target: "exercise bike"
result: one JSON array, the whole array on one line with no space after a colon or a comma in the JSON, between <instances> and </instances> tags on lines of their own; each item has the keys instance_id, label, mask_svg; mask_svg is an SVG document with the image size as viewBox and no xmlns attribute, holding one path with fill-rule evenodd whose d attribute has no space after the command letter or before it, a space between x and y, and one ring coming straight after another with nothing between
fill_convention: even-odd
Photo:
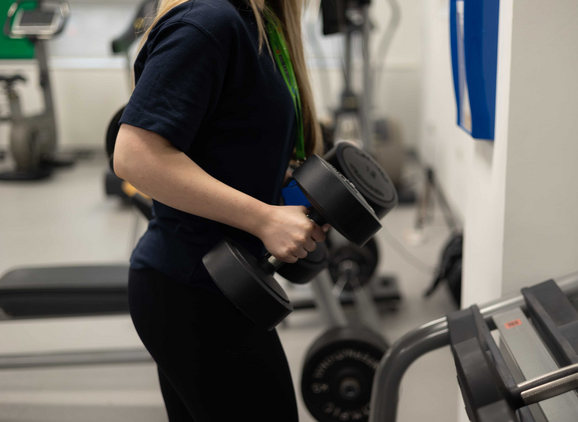
<instances>
[{"instance_id":1,"label":"exercise bike","mask_svg":"<svg viewBox=\"0 0 578 422\"><path fill-rule=\"evenodd\" d=\"M70 161L61 161L56 159L57 136L53 98L48 69L45 41L49 40L63 31L69 15L69 7L67 2L58 0L38 0L34 9L20 7L26 0L17 0L10 6L3 28L3 34L10 39L27 39L33 43L36 57L39 67L39 83L43 93L44 109L42 113L32 116L23 116L21 108L20 99L14 87L18 82L24 82L25 78L20 75L0 76L0 80L9 103L10 115L1 119L11 123L10 142L10 150L16 165L14 170L0 174L0 180L37 180L49 177L55 167L72 165Z\"/></svg>"}]
</instances>

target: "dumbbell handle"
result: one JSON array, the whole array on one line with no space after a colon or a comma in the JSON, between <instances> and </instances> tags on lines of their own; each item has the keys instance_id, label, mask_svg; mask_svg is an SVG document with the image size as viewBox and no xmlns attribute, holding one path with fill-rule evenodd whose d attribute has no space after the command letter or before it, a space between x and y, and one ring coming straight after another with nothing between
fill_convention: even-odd
<instances>
[{"instance_id":1,"label":"dumbbell handle","mask_svg":"<svg viewBox=\"0 0 578 422\"><path fill-rule=\"evenodd\" d=\"M524 406L554 397L578 388L578 364L573 364L530 380L524 382L518 385L512 393L514 399L518 399L522 402L521 405Z\"/></svg>"},{"instance_id":2,"label":"dumbbell handle","mask_svg":"<svg viewBox=\"0 0 578 422\"><path fill-rule=\"evenodd\" d=\"M274 257L271 253L267 253L259 262L262 267L269 273L272 274L278 270L285 262L281 261ZM314 209L306 216L314 222L320 227L326 224L325 219L321 216L317 210Z\"/></svg>"}]
</instances>

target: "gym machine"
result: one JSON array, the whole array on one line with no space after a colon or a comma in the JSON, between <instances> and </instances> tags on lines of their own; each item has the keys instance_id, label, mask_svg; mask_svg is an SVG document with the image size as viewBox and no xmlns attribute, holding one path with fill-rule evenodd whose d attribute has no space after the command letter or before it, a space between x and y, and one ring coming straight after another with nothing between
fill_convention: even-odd
<instances>
[{"instance_id":1,"label":"gym machine","mask_svg":"<svg viewBox=\"0 0 578 422\"><path fill-rule=\"evenodd\" d=\"M126 59L127 74L129 77L129 85L131 92L134 85L132 64L133 62L130 56L130 51L136 40L137 41L147 28L150 23L146 21L148 17L149 19L156 10L158 6L159 0L144 0L139 6L130 26L119 36L112 41L111 46L112 52L115 54L123 54Z\"/></svg>"},{"instance_id":2,"label":"gym machine","mask_svg":"<svg viewBox=\"0 0 578 422\"><path fill-rule=\"evenodd\" d=\"M131 49L150 23L146 21L158 7L158 0L144 0L139 6L130 24L123 33L111 42L111 49L114 54L121 54L125 56L126 62L127 74L131 93L134 86L133 72L132 65L133 62L130 56ZM122 187L123 181L114 174L111 164L105 175L105 192L107 196L118 196L126 202L135 202L126 193ZM114 149L120 119L124 111L124 106L115 113L108 127L105 141L107 157L110 158Z\"/></svg>"},{"instance_id":3,"label":"gym machine","mask_svg":"<svg viewBox=\"0 0 578 422\"><path fill-rule=\"evenodd\" d=\"M370 422L392 422L396 420L401 381L406 370L413 362L426 353L450 345L453 354L459 383L468 416L472 422L517 422L578 421L578 397L575 390L578 386L578 315L575 302L578 292L578 272L556 279L550 280L521 290L521 294L508 296L478 307L477 305L450 314L444 318L433 321L407 334L393 344L379 364L374 380L371 402ZM497 330L499 342L494 339Z\"/></svg>"},{"instance_id":4,"label":"gym machine","mask_svg":"<svg viewBox=\"0 0 578 422\"><path fill-rule=\"evenodd\" d=\"M42 90L44 106L43 112L37 115L26 117L22 115L19 95L14 88L15 84L26 79L20 75L0 76L0 83L4 83L4 90L10 106L10 116L1 119L11 123L10 144L11 153L16 165L15 170L0 174L0 180L37 180L49 177L55 167L72 165L72 162L56 159L57 141L57 136L54 105L47 60L46 42L62 32L69 16L69 7L67 1L55 0L37 0L35 8L20 7L24 3L30 3L25 0L17 0L10 6L3 28L3 32L6 37L13 39L26 38L33 44L39 67L39 84Z\"/></svg>"},{"instance_id":5,"label":"gym machine","mask_svg":"<svg viewBox=\"0 0 578 422\"><path fill-rule=\"evenodd\" d=\"M314 50L316 59L325 68L324 54L319 44L315 29L321 11L323 35L343 34L343 88L340 99L340 104L336 110L331 110L333 125L322 125L325 144L338 145L345 140L363 147L385 170L397 188L400 202L407 202L408 197L406 189L399 189L403 151L400 145L392 145L394 142L374 142L383 139L391 138L391 130L383 119L374 121L372 95L378 83L380 67L384 61L400 20L400 9L396 0L387 0L391 10L391 16L378 50L378 60L373 65L368 48L372 26L369 16L370 0L313 0L307 4L306 27L308 34L308 43ZM343 276L340 283L337 268L341 261L352 261L360 267L359 283L371 291L376 301L384 303L395 309L401 297L399 293L395 276L367 277L372 275L371 267L378 264L379 258L377 245L369 244L361 250L353 244L342 241L339 236L331 235L329 241L331 255L337 257L330 261L331 275L336 284L335 289L347 303L353 303L355 296L351 295L352 287ZM356 93L353 85L353 75L354 43L358 38L360 42L363 62L362 85L361 93ZM319 80L323 98L332 98L328 78L323 77ZM389 157L387 163L382 160L385 156ZM387 151L382 149L387 143Z\"/></svg>"},{"instance_id":6,"label":"gym machine","mask_svg":"<svg viewBox=\"0 0 578 422\"><path fill-rule=\"evenodd\" d=\"M388 344L380 334L379 317L375 311L370 297L364 289L354 289L356 310L363 325L350 323L347 318L337 296L333 295L333 282L328 271L324 271L310 284L314 291L318 309L328 323L328 327L313 343L307 351L301 376L301 394L306 408L317 421L322 422L341 420L368 421L373 378L378 364L388 348ZM354 264L343 270L343 276L355 283L360 273Z\"/></svg>"},{"instance_id":7,"label":"gym machine","mask_svg":"<svg viewBox=\"0 0 578 422\"><path fill-rule=\"evenodd\" d=\"M323 35L341 34L343 38L343 86L338 107L334 110L329 110L332 122L324 125L326 136L333 138L331 142L342 140L360 142L364 149L374 156L389 175L395 184L402 203L414 202L415 194L404 187L401 178L405 153L395 126L386 119L375 117L373 96L379 89L383 66L401 18L401 11L397 0L387 0L391 14L383 36L379 43L376 60L372 59L369 48L371 33L373 27L369 14L371 0L313 0L308 4L306 23L309 44L314 51L316 60L325 68L324 53L319 44L315 28L321 11ZM357 39L361 45L362 67L362 83L361 92L357 93L354 87L353 66ZM323 98L332 98L328 78L322 77L319 85L323 93Z\"/></svg>"}]
</instances>

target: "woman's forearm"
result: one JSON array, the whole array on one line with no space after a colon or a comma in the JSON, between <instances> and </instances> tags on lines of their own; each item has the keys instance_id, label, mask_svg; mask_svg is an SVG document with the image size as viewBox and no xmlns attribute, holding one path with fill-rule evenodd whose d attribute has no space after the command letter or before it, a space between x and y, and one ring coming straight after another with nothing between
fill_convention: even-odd
<instances>
[{"instance_id":1,"label":"woman's forearm","mask_svg":"<svg viewBox=\"0 0 578 422\"><path fill-rule=\"evenodd\" d=\"M260 229L270 212L270 206L250 196L232 188L212 177L182 152L171 145L167 140L152 132L124 124L120 128L115 148L114 159L115 173L140 191L160 202L176 209L232 226L257 236L260 236Z\"/></svg>"}]
</instances>

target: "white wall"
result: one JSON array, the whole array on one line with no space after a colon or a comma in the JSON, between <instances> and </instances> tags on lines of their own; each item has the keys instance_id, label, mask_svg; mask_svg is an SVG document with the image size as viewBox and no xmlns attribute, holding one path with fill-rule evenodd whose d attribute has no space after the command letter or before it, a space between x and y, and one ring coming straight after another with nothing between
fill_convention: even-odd
<instances>
[{"instance_id":1,"label":"white wall","mask_svg":"<svg viewBox=\"0 0 578 422\"><path fill-rule=\"evenodd\" d=\"M490 298L525 284L573 270L578 264L578 222L573 211L578 204L578 195L572 183L578 179L578 144L575 140L574 122L578 105L578 84L574 75L578 60L574 44L578 23L578 4L569 0L556 2L556 7L534 0L535 5L504 0L501 4L496 124L495 143L474 140L455 124L455 107L450 62L447 0L434 1L424 0L424 48L422 150L423 158L434 166L443 189L465 220L466 248L464 299L466 304Z\"/></svg>"},{"instance_id":2,"label":"white wall","mask_svg":"<svg viewBox=\"0 0 578 422\"><path fill-rule=\"evenodd\" d=\"M467 183L467 172L473 149L473 143L468 135L456 125L456 110L451 67L449 25L449 0L422 0L423 69L421 82L423 87L422 106L422 118L420 127L421 141L421 160L435 169L437 180L457 216L463 221L466 211Z\"/></svg>"},{"instance_id":3,"label":"white wall","mask_svg":"<svg viewBox=\"0 0 578 422\"><path fill-rule=\"evenodd\" d=\"M561 0L546 3L539 0L527 0L513 3L512 52L507 163L504 247L503 292L508 292L529 284L575 271L578 267L578 220L576 211L578 207L578 139L576 133L576 119L578 115L578 79L575 74L578 67L578 51L576 47L578 36L578 3L574 0Z\"/></svg>"},{"instance_id":4,"label":"white wall","mask_svg":"<svg viewBox=\"0 0 578 422\"><path fill-rule=\"evenodd\" d=\"M466 141L473 149L469 157L467 177L467 190L465 224L464 263L462 298L464 307L476 303L482 303L502 295L504 255L504 238L506 229L505 212L507 200L506 189L508 166L508 150L510 143L508 131L511 121L509 117L510 105L511 58L512 14L513 0L500 0L500 10L496 104L495 142L473 140L471 137Z\"/></svg>"}]
</instances>

